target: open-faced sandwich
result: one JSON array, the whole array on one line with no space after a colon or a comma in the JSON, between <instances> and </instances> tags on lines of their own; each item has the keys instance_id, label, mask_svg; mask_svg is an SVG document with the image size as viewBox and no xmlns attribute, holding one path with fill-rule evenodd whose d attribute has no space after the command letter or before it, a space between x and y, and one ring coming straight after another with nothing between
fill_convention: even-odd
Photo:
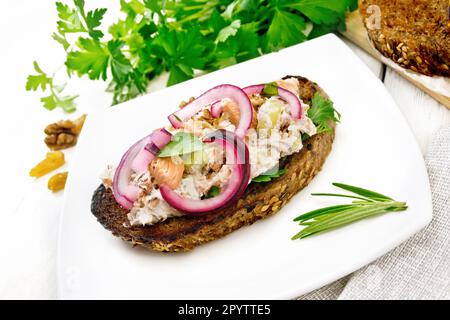
<instances>
[{"instance_id":1,"label":"open-faced sandwich","mask_svg":"<svg viewBox=\"0 0 450 320\"><path fill-rule=\"evenodd\" d=\"M180 109L169 116L170 124L153 132L131 146L115 169L110 165L102 176L103 182L95 192L92 201L92 212L103 226L117 236L136 245L141 245L157 251L187 251L203 243L222 237L239 228L276 213L318 173L331 149L335 126L339 116L328 97L316 84L303 77L287 76L281 80L267 84L253 85L243 88L228 84L216 86L198 97L180 105Z\"/></svg>"}]
</instances>

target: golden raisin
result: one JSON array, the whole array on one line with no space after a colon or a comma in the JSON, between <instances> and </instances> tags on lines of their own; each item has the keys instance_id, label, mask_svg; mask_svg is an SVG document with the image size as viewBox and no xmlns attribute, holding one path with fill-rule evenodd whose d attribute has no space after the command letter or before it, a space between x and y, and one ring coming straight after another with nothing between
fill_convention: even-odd
<instances>
[{"instance_id":1,"label":"golden raisin","mask_svg":"<svg viewBox=\"0 0 450 320\"><path fill-rule=\"evenodd\" d=\"M60 191L60 190L64 189L68 174L68 172L61 172L63 173L58 173L52 176L48 181L48 189L54 192Z\"/></svg>"},{"instance_id":2,"label":"golden raisin","mask_svg":"<svg viewBox=\"0 0 450 320\"><path fill-rule=\"evenodd\" d=\"M43 176L52 171L64 165L65 161L64 157L64 153L60 151L54 151L52 152L48 152L46 158L39 163L34 167L31 169L29 174L31 177L35 177L37 178Z\"/></svg>"}]
</instances>

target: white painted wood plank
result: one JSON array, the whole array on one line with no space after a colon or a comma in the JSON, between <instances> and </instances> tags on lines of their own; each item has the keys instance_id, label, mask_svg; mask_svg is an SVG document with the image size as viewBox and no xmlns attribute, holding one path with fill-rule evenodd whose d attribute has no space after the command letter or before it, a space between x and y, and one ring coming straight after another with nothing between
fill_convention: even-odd
<instances>
[{"instance_id":1,"label":"white painted wood plank","mask_svg":"<svg viewBox=\"0 0 450 320\"><path fill-rule=\"evenodd\" d=\"M357 46L349 40L346 38L342 36L340 36L341 40L343 40L355 53L370 69L377 77L381 79L383 75L384 71L384 68L382 63L376 59L374 58L365 51Z\"/></svg>"},{"instance_id":2,"label":"white painted wood plank","mask_svg":"<svg viewBox=\"0 0 450 320\"><path fill-rule=\"evenodd\" d=\"M433 136L440 127L446 126L450 126L450 110L410 83L390 68L387 68L384 82L386 87L391 94L407 120L418 142L423 154L426 154L427 149L433 138Z\"/></svg>"}]
</instances>

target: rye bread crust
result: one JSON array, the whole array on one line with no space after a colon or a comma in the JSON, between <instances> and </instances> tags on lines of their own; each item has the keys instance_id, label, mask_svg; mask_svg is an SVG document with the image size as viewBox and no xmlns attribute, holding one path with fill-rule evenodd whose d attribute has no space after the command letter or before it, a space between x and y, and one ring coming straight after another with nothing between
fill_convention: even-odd
<instances>
[{"instance_id":1,"label":"rye bread crust","mask_svg":"<svg viewBox=\"0 0 450 320\"><path fill-rule=\"evenodd\" d=\"M450 77L450 22L449 17L450 11L449 0L360 0L360 11L365 25L368 30L368 35L377 50L401 66L416 72L430 76L439 76ZM380 7L381 19L381 29L370 28L374 11L368 9L372 4Z\"/></svg>"},{"instance_id":2,"label":"rye bread crust","mask_svg":"<svg viewBox=\"0 0 450 320\"><path fill-rule=\"evenodd\" d=\"M101 224L115 235L135 245L140 245L153 250L166 252L187 251L199 245L222 237L235 230L276 213L298 192L308 184L320 170L331 149L334 138L334 130L329 132L313 136L304 142L304 147L301 151L286 158L281 165L287 170L283 176L269 183L251 183L240 200L228 207L217 212L200 216L186 216L171 218L151 226L130 226L127 217L127 211L119 206L115 200L110 189L106 189L103 185L99 186L92 197L91 211ZM316 84L303 77L295 77L299 80L302 99L309 102L316 91L324 92Z\"/></svg>"}]
</instances>

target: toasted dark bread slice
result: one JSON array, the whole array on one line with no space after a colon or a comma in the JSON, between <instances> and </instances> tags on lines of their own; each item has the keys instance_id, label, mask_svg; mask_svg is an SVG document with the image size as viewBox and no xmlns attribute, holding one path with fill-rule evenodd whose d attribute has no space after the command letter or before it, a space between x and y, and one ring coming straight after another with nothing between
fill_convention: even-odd
<instances>
[{"instance_id":1,"label":"toasted dark bread slice","mask_svg":"<svg viewBox=\"0 0 450 320\"><path fill-rule=\"evenodd\" d=\"M360 12L362 16L370 38L376 49L402 67L430 76L434 75L448 77L450 76L450 22L449 17L450 11L449 0L416 0L412 1L398 0L360 0ZM372 28L375 21L373 6L379 6L380 18L380 28Z\"/></svg>"},{"instance_id":2,"label":"toasted dark bread slice","mask_svg":"<svg viewBox=\"0 0 450 320\"><path fill-rule=\"evenodd\" d=\"M193 249L197 245L223 237L235 230L276 213L298 192L306 186L320 170L331 149L334 138L334 130L329 132L315 135L304 142L304 147L301 151L286 158L281 165L286 169L286 173L281 177L268 183L251 183L240 200L228 207L216 212L199 216L186 216L171 218L151 226L130 226L127 217L127 211L117 204L110 189L106 189L102 184L95 192L92 201L91 210L101 224L115 235L135 245L141 245L157 251L185 251ZM305 102L311 100L315 92L320 91L326 96L316 84L303 77L295 77L299 79L301 96Z\"/></svg>"}]
</instances>

